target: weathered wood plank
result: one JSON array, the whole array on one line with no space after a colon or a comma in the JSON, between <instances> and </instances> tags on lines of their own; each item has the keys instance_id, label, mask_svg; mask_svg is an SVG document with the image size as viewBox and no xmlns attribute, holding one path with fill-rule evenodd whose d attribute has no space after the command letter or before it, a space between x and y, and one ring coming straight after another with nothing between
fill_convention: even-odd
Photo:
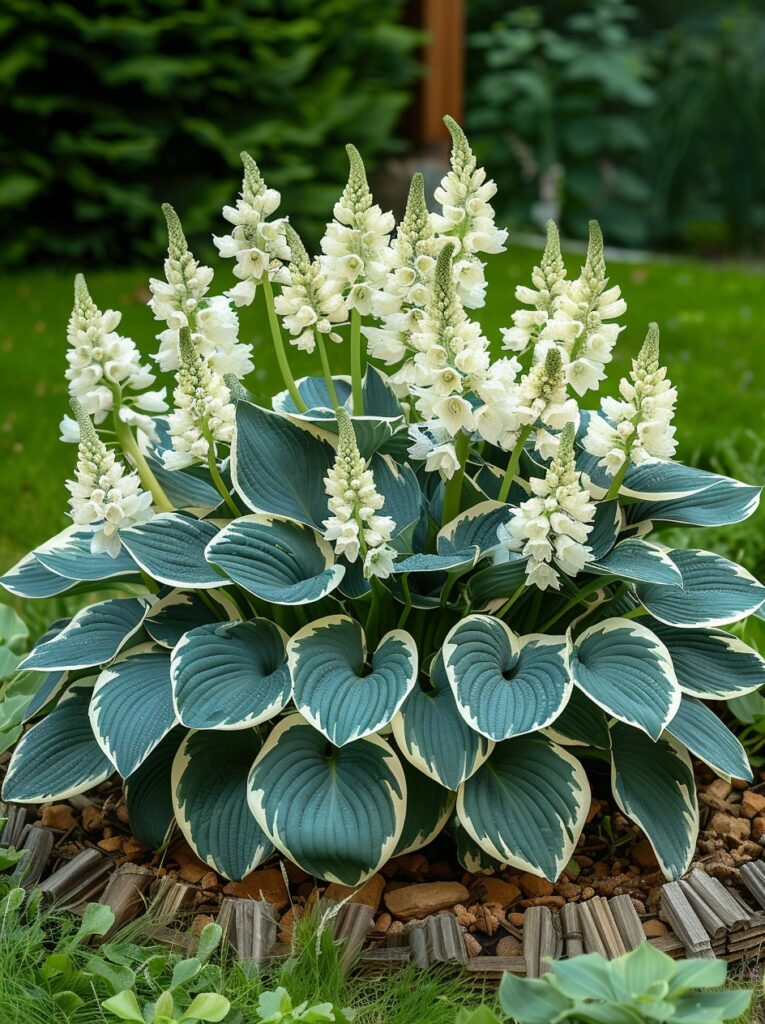
<instances>
[{"instance_id":1,"label":"weathered wood plank","mask_svg":"<svg viewBox=\"0 0 765 1024\"><path fill-rule=\"evenodd\" d=\"M629 895L623 894L612 897L608 902L618 931L626 951L630 951L636 948L646 940L640 919Z\"/></svg>"},{"instance_id":2,"label":"weathered wood plank","mask_svg":"<svg viewBox=\"0 0 765 1024\"><path fill-rule=\"evenodd\" d=\"M243 963L253 962L258 964L264 962L274 951L277 934L277 922L275 912L271 904L266 901L224 897L216 920L223 930L225 936Z\"/></svg>"},{"instance_id":3,"label":"weathered wood plank","mask_svg":"<svg viewBox=\"0 0 765 1024\"><path fill-rule=\"evenodd\" d=\"M679 884L687 900L694 910L711 939L720 939L726 935L727 929L724 923L696 890L685 880L680 879Z\"/></svg>"},{"instance_id":4,"label":"weathered wood plank","mask_svg":"<svg viewBox=\"0 0 765 1024\"><path fill-rule=\"evenodd\" d=\"M95 899L103 892L109 876L115 868L114 861L95 849L90 848L81 851L69 861L63 864L38 884L37 889L62 908Z\"/></svg>"},{"instance_id":5,"label":"weathered wood plank","mask_svg":"<svg viewBox=\"0 0 765 1024\"><path fill-rule=\"evenodd\" d=\"M661 901L664 912L673 930L685 947L686 955L691 958L715 959L707 933L695 912L691 906L678 882L667 882L661 890Z\"/></svg>"},{"instance_id":6,"label":"weathered wood plank","mask_svg":"<svg viewBox=\"0 0 765 1024\"><path fill-rule=\"evenodd\" d=\"M687 882L724 924L727 929L741 928L746 924L751 916L751 910L745 912L718 879L711 877L699 869L694 869L688 876Z\"/></svg>"},{"instance_id":7,"label":"weathered wood plank","mask_svg":"<svg viewBox=\"0 0 765 1024\"><path fill-rule=\"evenodd\" d=\"M560 915L562 936L566 957L571 958L584 954L584 946L582 928L579 915L579 906L574 903L567 903L561 908Z\"/></svg>"}]
</instances>

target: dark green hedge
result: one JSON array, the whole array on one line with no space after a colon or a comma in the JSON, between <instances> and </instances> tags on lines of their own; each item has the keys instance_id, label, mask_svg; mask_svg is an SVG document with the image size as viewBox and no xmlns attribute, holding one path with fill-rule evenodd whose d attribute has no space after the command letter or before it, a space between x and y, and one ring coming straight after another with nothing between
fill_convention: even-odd
<instances>
[{"instance_id":1,"label":"dark green hedge","mask_svg":"<svg viewBox=\"0 0 765 1024\"><path fill-rule=\"evenodd\" d=\"M4 0L0 6L0 193L0 262L10 267L24 260L129 260L155 254L162 231L159 202L170 201L181 211L192 239L217 224L216 211L236 193L240 182L239 152L244 148L255 154L270 184L287 192L287 205L298 226L310 235L325 218L346 174L344 144L352 140L371 164L390 142L395 122L417 70L413 55L417 35L397 23L403 0L45 0Z\"/></svg>"}]
</instances>

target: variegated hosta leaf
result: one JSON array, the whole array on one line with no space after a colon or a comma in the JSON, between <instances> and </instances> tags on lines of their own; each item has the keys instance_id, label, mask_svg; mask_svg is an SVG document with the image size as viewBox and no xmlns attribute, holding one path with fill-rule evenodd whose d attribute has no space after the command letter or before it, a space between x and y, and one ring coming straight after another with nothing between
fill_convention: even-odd
<instances>
[{"instance_id":1,"label":"variegated hosta leaf","mask_svg":"<svg viewBox=\"0 0 765 1024\"><path fill-rule=\"evenodd\" d=\"M401 465L388 455L375 454L370 463L378 493L385 499L381 514L394 518L396 525L392 538L393 545L407 528L418 521L422 512L424 498L420 485L414 472L408 465Z\"/></svg>"},{"instance_id":2,"label":"variegated hosta leaf","mask_svg":"<svg viewBox=\"0 0 765 1024\"><path fill-rule=\"evenodd\" d=\"M611 746L607 719L602 709L591 700L578 687L573 686L568 702L562 712L544 732L553 741L565 746L591 746L607 750Z\"/></svg>"},{"instance_id":3,"label":"variegated hosta leaf","mask_svg":"<svg viewBox=\"0 0 765 1024\"><path fill-rule=\"evenodd\" d=\"M169 652L153 644L145 644L129 650L98 676L89 711L92 729L101 748L123 777L128 777L136 770L177 722L172 696Z\"/></svg>"},{"instance_id":4,"label":"variegated hosta leaf","mask_svg":"<svg viewBox=\"0 0 765 1024\"><path fill-rule=\"evenodd\" d=\"M49 540L32 553L50 571L74 581L101 581L118 577L138 576L138 568L133 559L125 549L121 548L116 558L105 552L92 553L91 548L92 537L95 531L95 527L79 527L71 526Z\"/></svg>"},{"instance_id":5,"label":"variegated hosta leaf","mask_svg":"<svg viewBox=\"0 0 765 1024\"><path fill-rule=\"evenodd\" d=\"M723 724L715 713L700 700L684 695L676 714L667 727L667 731L716 772L728 780L732 778L752 781L752 774L745 750L732 732Z\"/></svg>"},{"instance_id":6,"label":"variegated hosta leaf","mask_svg":"<svg viewBox=\"0 0 765 1024\"><path fill-rule=\"evenodd\" d=\"M171 667L174 701L179 720L189 728L235 730L254 726L277 715L290 699L291 681L285 653L286 636L278 626L262 617L244 622L213 623L191 630L181 639L172 654Z\"/></svg>"},{"instance_id":7,"label":"variegated hosta leaf","mask_svg":"<svg viewBox=\"0 0 765 1024\"><path fill-rule=\"evenodd\" d=\"M416 684L392 722L396 741L403 755L420 771L442 786L455 791L489 755L494 745L492 741L472 730L460 713L444 668L442 653L438 652L431 665L430 688L424 689Z\"/></svg>"},{"instance_id":8,"label":"variegated hosta leaf","mask_svg":"<svg viewBox=\"0 0 765 1024\"><path fill-rule=\"evenodd\" d=\"M345 573L344 567L334 563L334 549L317 531L294 522L267 515L249 515L233 521L209 544L206 553L209 562L218 567L247 591L268 602L292 605L315 602L336 588Z\"/></svg>"},{"instance_id":9,"label":"variegated hosta leaf","mask_svg":"<svg viewBox=\"0 0 765 1024\"><path fill-rule=\"evenodd\" d=\"M456 799L456 794L425 775L402 757L401 762L406 781L406 810L404 826L394 853L397 856L418 850L426 846L443 830L453 810Z\"/></svg>"},{"instance_id":10,"label":"variegated hosta leaf","mask_svg":"<svg viewBox=\"0 0 765 1024\"><path fill-rule=\"evenodd\" d=\"M64 592L75 585L75 581L56 574L41 563L33 552L26 555L8 570L0 579L0 585L15 596L30 599L40 599L55 596Z\"/></svg>"},{"instance_id":11,"label":"variegated hosta leaf","mask_svg":"<svg viewBox=\"0 0 765 1024\"><path fill-rule=\"evenodd\" d=\"M582 764L564 749L537 733L512 739L498 744L487 761L463 785L458 793L457 810L460 822L477 843L491 856L502 862L545 877L552 881L556 880L574 852L591 800L590 788Z\"/></svg>"},{"instance_id":12,"label":"variegated hosta leaf","mask_svg":"<svg viewBox=\"0 0 765 1024\"><path fill-rule=\"evenodd\" d=\"M625 815L637 823L649 839L665 877L672 879L682 876L693 858L699 825L695 783L690 757L684 746L668 734L654 742L642 732L616 721L611 727L612 763L612 788L617 804Z\"/></svg>"},{"instance_id":13,"label":"variegated hosta leaf","mask_svg":"<svg viewBox=\"0 0 765 1024\"><path fill-rule=\"evenodd\" d=\"M147 522L120 532L122 541L140 567L153 578L171 586L203 589L228 585L228 581L212 568L205 558L205 548L219 532L219 526L210 521L196 519L188 515L173 512L159 514Z\"/></svg>"},{"instance_id":14,"label":"variegated hosta leaf","mask_svg":"<svg viewBox=\"0 0 765 1024\"><path fill-rule=\"evenodd\" d=\"M493 873L504 868L502 862L491 856L477 844L474 838L462 825L456 812L455 812L448 823L447 828L455 843L458 862L465 871L476 874L483 872Z\"/></svg>"},{"instance_id":15,"label":"variegated hosta leaf","mask_svg":"<svg viewBox=\"0 0 765 1024\"><path fill-rule=\"evenodd\" d=\"M650 584L637 584L637 593L645 608L657 619L669 625L696 627L718 626L739 620L754 612L765 600L765 588L743 567L716 554L698 549L676 549L668 553L682 574L682 586L662 586Z\"/></svg>"},{"instance_id":16,"label":"variegated hosta leaf","mask_svg":"<svg viewBox=\"0 0 765 1024\"><path fill-rule=\"evenodd\" d=\"M235 488L252 511L286 517L319 529L328 514L324 479L334 460L334 450L330 445L296 426L283 416L241 401L237 403L235 436L231 451L231 473Z\"/></svg>"},{"instance_id":17,"label":"variegated hosta leaf","mask_svg":"<svg viewBox=\"0 0 765 1024\"><path fill-rule=\"evenodd\" d=\"M58 697L61 693L70 683L70 677L68 672L53 672L39 678L40 682L39 688L27 706L21 722L25 724L34 718L51 702Z\"/></svg>"},{"instance_id":18,"label":"variegated hosta leaf","mask_svg":"<svg viewBox=\"0 0 765 1024\"><path fill-rule=\"evenodd\" d=\"M727 525L745 520L757 510L760 500L761 488L745 484L731 478L719 477L718 482L696 493L664 501L640 501L625 507L628 523L637 523L646 521L678 523L695 526L709 527Z\"/></svg>"},{"instance_id":19,"label":"variegated hosta leaf","mask_svg":"<svg viewBox=\"0 0 765 1024\"><path fill-rule=\"evenodd\" d=\"M403 767L388 743L374 735L328 751L325 737L310 726L300 715L292 715L280 722L270 734L254 764L250 776L249 804L255 818L277 848L304 870L320 878L354 886L366 880L393 854L403 830L406 806L406 785Z\"/></svg>"},{"instance_id":20,"label":"variegated hosta leaf","mask_svg":"<svg viewBox=\"0 0 765 1024\"><path fill-rule=\"evenodd\" d=\"M145 598L113 599L88 606L77 613L66 627L49 640L39 643L21 663L19 668L41 670L75 670L103 664L111 660L131 637L139 630L149 607Z\"/></svg>"},{"instance_id":21,"label":"variegated hosta leaf","mask_svg":"<svg viewBox=\"0 0 765 1024\"><path fill-rule=\"evenodd\" d=\"M657 637L648 629L632 620L610 618L585 630L575 641L571 659L571 669L575 683L597 704L609 714L644 731L655 740L659 737L679 706L680 692L669 652Z\"/></svg>"},{"instance_id":22,"label":"variegated hosta leaf","mask_svg":"<svg viewBox=\"0 0 765 1024\"><path fill-rule=\"evenodd\" d=\"M287 389L272 398L272 406L275 411L284 415L306 418L306 419L319 418L316 414L320 414L322 418L335 420L334 409L335 403L329 392L324 376L309 376L296 379L297 389L308 410L301 414ZM351 379L346 376L336 375L332 378L338 402L343 406L352 393Z\"/></svg>"},{"instance_id":23,"label":"variegated hosta leaf","mask_svg":"<svg viewBox=\"0 0 765 1024\"><path fill-rule=\"evenodd\" d=\"M458 623L446 637L443 647L444 664L460 713L471 727L490 739L497 741L535 731L550 724L566 704L572 687L566 638L562 637L531 635L520 638L500 619L484 615L470 615Z\"/></svg>"},{"instance_id":24,"label":"variegated hosta leaf","mask_svg":"<svg viewBox=\"0 0 765 1024\"><path fill-rule=\"evenodd\" d=\"M153 605L144 622L144 629L154 641L162 646L170 649L174 648L183 635L193 629L212 622L231 620L240 618L236 606L222 591L207 590L205 595L206 600L192 591L173 590ZM216 614L210 607L210 602L218 610Z\"/></svg>"},{"instance_id":25,"label":"variegated hosta leaf","mask_svg":"<svg viewBox=\"0 0 765 1024\"><path fill-rule=\"evenodd\" d=\"M174 820L171 774L173 761L186 732L184 728L178 726L171 730L131 776L125 780L124 789L131 831L134 836L154 849L161 847Z\"/></svg>"},{"instance_id":26,"label":"variegated hosta leaf","mask_svg":"<svg viewBox=\"0 0 765 1024\"><path fill-rule=\"evenodd\" d=\"M467 584L467 592L474 607L484 607L493 599L510 597L525 579L528 558L516 552L503 552L502 559L473 574Z\"/></svg>"},{"instance_id":27,"label":"variegated hosta leaf","mask_svg":"<svg viewBox=\"0 0 765 1024\"><path fill-rule=\"evenodd\" d=\"M592 556L595 561L604 557L613 547L616 542L622 523L622 512L620 508L618 499L611 499L607 501L597 502L592 530L587 539L587 544L592 552Z\"/></svg>"},{"instance_id":28,"label":"variegated hosta leaf","mask_svg":"<svg viewBox=\"0 0 765 1024\"><path fill-rule=\"evenodd\" d=\"M107 779L114 771L112 764L102 751L93 735L88 716L88 708L92 692L93 679L83 679L69 689L51 712L20 739L13 753L3 785L2 797L5 801L36 803L65 799L89 790Z\"/></svg>"},{"instance_id":29,"label":"variegated hosta leaf","mask_svg":"<svg viewBox=\"0 0 765 1024\"><path fill-rule=\"evenodd\" d=\"M463 512L441 529L437 537L437 550L440 555L453 555L467 552L471 547L477 547L482 554L498 546L497 529L509 520L511 506L503 502L488 500L475 505Z\"/></svg>"},{"instance_id":30,"label":"variegated hosta leaf","mask_svg":"<svg viewBox=\"0 0 765 1024\"><path fill-rule=\"evenodd\" d=\"M393 572L397 574L410 573L466 572L476 563L479 553L478 547L474 547L465 552L450 554L417 553L396 561Z\"/></svg>"},{"instance_id":31,"label":"variegated hosta leaf","mask_svg":"<svg viewBox=\"0 0 765 1024\"><path fill-rule=\"evenodd\" d=\"M750 692L765 684L765 659L756 651L734 635L719 629L687 629L670 626L646 616L639 619L659 638L669 651L681 691L690 695L708 699L727 700Z\"/></svg>"},{"instance_id":32,"label":"variegated hosta leaf","mask_svg":"<svg viewBox=\"0 0 765 1024\"><path fill-rule=\"evenodd\" d=\"M682 578L679 571L667 553L657 546L640 539L628 539L619 543L607 554L598 561L591 563L586 567L587 571L594 571L616 576L624 579L666 585L681 585Z\"/></svg>"},{"instance_id":33,"label":"variegated hosta leaf","mask_svg":"<svg viewBox=\"0 0 765 1024\"><path fill-rule=\"evenodd\" d=\"M239 881L272 854L274 847L253 816L248 803L248 775L261 748L260 734L256 728L223 735L216 732L189 732L178 751L172 768L172 788L176 819L185 837L200 858L225 877Z\"/></svg>"},{"instance_id":34,"label":"variegated hosta leaf","mask_svg":"<svg viewBox=\"0 0 765 1024\"><path fill-rule=\"evenodd\" d=\"M287 652L295 705L304 717L332 743L340 747L377 731L390 722L415 684L418 670L418 652L413 638L403 630L393 630L382 638L368 665L365 637L360 624L349 616L335 615L308 624L292 637L287 646Z\"/></svg>"},{"instance_id":35,"label":"variegated hosta leaf","mask_svg":"<svg viewBox=\"0 0 765 1024\"><path fill-rule=\"evenodd\" d=\"M647 501L667 501L696 494L727 478L671 460L650 459L638 465L629 465L619 493L626 496ZM598 465L598 458L582 451L577 453L577 467L589 476L591 493L597 498L605 494L612 482L612 477L606 469Z\"/></svg>"}]
</instances>

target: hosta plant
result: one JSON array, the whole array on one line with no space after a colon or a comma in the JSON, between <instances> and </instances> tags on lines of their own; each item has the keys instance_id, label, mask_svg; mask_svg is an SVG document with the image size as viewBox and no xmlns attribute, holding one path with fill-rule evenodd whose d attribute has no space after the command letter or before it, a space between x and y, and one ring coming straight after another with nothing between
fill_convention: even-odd
<instances>
[{"instance_id":1,"label":"hosta plant","mask_svg":"<svg viewBox=\"0 0 765 1024\"><path fill-rule=\"evenodd\" d=\"M68 330L67 377L75 416L62 421L63 439L79 444L70 493L72 525L21 560L2 579L11 593L31 599L97 590L103 599L52 625L21 666L40 677L4 782L5 801L54 801L93 788L116 771L124 778L132 829L145 842L162 845L174 821L201 858L225 876L239 879L277 852L319 877L355 886L395 854L417 849L448 827L465 865L511 864L554 880L573 854L590 804L588 764L609 763L615 802L645 831L668 878L682 874L692 858L698 822L692 755L725 777L750 777L743 749L709 704L754 690L765 681L765 661L725 628L761 607L765 590L744 568L705 549L673 550L660 543L663 524L717 526L746 519L758 504L759 489L673 460L675 391L660 360L658 327L651 325L629 373L596 404L626 308L618 287L608 283L601 234L594 223L582 272L568 277L554 224L531 285L515 289L520 305L493 346L471 311L485 303L484 257L506 246L490 202L496 190L452 120L452 164L429 212L418 174L400 225L373 203L359 152L349 146L350 172L317 256L310 257L252 158L245 154L242 196L223 212L228 232L214 239L222 257L233 260L235 285L216 295L212 271L190 253L178 215L165 207L170 239L163 277L150 282L160 370L176 374L170 407L132 341L118 333L120 313L100 310L79 276ZM285 389L268 401L253 394L251 347L239 340L238 310L260 291ZM311 376L294 379L294 347L316 367Z\"/></svg>"}]
</instances>

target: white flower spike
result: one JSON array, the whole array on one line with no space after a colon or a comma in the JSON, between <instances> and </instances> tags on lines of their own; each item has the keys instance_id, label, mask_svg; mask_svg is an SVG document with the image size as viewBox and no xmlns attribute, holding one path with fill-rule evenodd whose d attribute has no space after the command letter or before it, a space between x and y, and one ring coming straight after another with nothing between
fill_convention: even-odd
<instances>
[{"instance_id":1,"label":"white flower spike","mask_svg":"<svg viewBox=\"0 0 765 1024\"><path fill-rule=\"evenodd\" d=\"M325 479L325 488L329 497L328 506L332 516L324 522L326 540L334 542L336 553L345 555L349 562L355 562L360 554L363 561L363 569L366 579L374 576L385 578L391 574L397 553L388 543L396 524L392 518L377 514L384 504L384 499L377 491L373 475L359 452L351 419L345 409L339 407L336 411L339 430L336 458Z\"/></svg>"},{"instance_id":2,"label":"white flower spike","mask_svg":"<svg viewBox=\"0 0 765 1024\"><path fill-rule=\"evenodd\" d=\"M553 562L568 576L576 576L593 556L586 542L591 531L595 508L589 493L581 483L581 474L576 470L574 452L574 423L568 423L562 431L557 456L552 460L544 478L531 478L529 482L534 496L520 505L512 514L511 519L498 529L498 539L510 550L518 550L529 559L526 568L527 585L536 585L540 590L560 588L560 578Z\"/></svg>"},{"instance_id":3,"label":"white flower spike","mask_svg":"<svg viewBox=\"0 0 765 1024\"><path fill-rule=\"evenodd\" d=\"M73 398L71 404L79 429L79 446L75 480L68 480L66 486L70 493L70 507L72 520L77 525L97 525L91 541L91 552L95 554L105 552L115 559L120 550L119 530L147 521L152 515L152 495L141 488L140 480L136 471L127 471L99 437L90 419L80 402Z\"/></svg>"},{"instance_id":4,"label":"white flower spike","mask_svg":"<svg viewBox=\"0 0 765 1024\"><path fill-rule=\"evenodd\" d=\"M561 253L559 234L555 224L551 219L547 224L547 239L540 265L533 268L531 277L534 288L520 285L516 287L515 296L519 301L534 308L518 310L512 314L514 327L502 329L504 348L520 354L535 346L548 322L559 313L561 301L569 286Z\"/></svg>"},{"instance_id":5,"label":"white flower spike","mask_svg":"<svg viewBox=\"0 0 765 1024\"><path fill-rule=\"evenodd\" d=\"M286 236L290 250L289 283L283 286L281 294L275 297L274 303L276 311L283 319L284 326L292 336L291 343L299 349L310 353L315 350L317 334L326 336L335 343L341 343L342 337L333 327L347 320L348 312L338 283L328 278L320 259L311 260L300 238L291 225L286 224Z\"/></svg>"},{"instance_id":6,"label":"white flower spike","mask_svg":"<svg viewBox=\"0 0 765 1024\"><path fill-rule=\"evenodd\" d=\"M164 262L165 280L151 279L149 284L152 295L149 305L157 320L165 321L169 329L174 330L189 326L195 315L201 300L207 293L213 277L213 270L198 263L189 249L180 220L173 207L166 203L162 207L168 226L168 255Z\"/></svg>"}]
</instances>

